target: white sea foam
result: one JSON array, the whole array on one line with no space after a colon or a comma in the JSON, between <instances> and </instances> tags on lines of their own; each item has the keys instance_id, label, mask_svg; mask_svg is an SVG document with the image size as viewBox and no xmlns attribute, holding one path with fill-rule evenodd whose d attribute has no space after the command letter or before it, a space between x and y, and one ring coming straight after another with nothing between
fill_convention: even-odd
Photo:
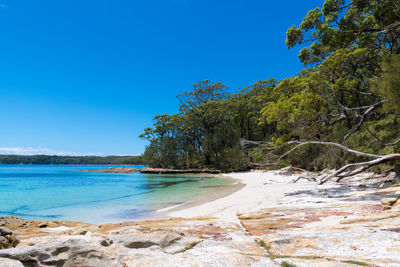
<instances>
[{"instance_id":1,"label":"white sea foam","mask_svg":"<svg viewBox=\"0 0 400 267\"><path fill-rule=\"evenodd\" d=\"M186 203L182 203L175 205L171 206L161 209L160 209L155 212L159 213L162 212L176 208L185 204Z\"/></svg>"}]
</instances>

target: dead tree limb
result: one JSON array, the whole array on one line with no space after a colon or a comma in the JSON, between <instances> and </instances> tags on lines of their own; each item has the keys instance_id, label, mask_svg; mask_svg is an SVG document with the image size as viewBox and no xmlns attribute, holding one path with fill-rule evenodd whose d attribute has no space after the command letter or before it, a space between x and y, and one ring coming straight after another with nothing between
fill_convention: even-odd
<instances>
[{"instance_id":1,"label":"dead tree limb","mask_svg":"<svg viewBox=\"0 0 400 267\"><path fill-rule=\"evenodd\" d=\"M288 151L283 154L273 163L259 164L250 162L251 165L256 166L278 166L281 160L287 156L294 151L303 146L312 144L317 145L335 146L347 152L355 154L359 156L361 156L373 158L380 158L381 156L376 154L372 154L358 151L351 149L341 144L332 142L312 141L307 141L303 142L299 141L291 141L286 143L288 145L293 144L297 144L297 145Z\"/></svg>"},{"instance_id":2,"label":"dead tree limb","mask_svg":"<svg viewBox=\"0 0 400 267\"><path fill-rule=\"evenodd\" d=\"M387 100L383 100L381 101L369 106L365 106L356 108L349 108L342 106L346 111L351 110L361 110L365 109L366 110L356 117L359 117L360 119L355 128L352 129L349 133L345 135L343 139L343 143L354 133L360 129L365 120L367 115L368 115L374 110L378 107L382 105L383 103L387 102Z\"/></svg>"},{"instance_id":3,"label":"dead tree limb","mask_svg":"<svg viewBox=\"0 0 400 267\"><path fill-rule=\"evenodd\" d=\"M281 160L285 157L287 156L294 151L303 146L312 144L317 145L334 146L339 148L347 152L361 156L373 158L380 158L381 156L376 154L372 154L358 151L351 149L341 144L333 142L312 141L307 141L303 142L299 141L291 141L286 144L297 144L297 145L285 153L281 155L278 159L273 165L278 165L280 161Z\"/></svg>"},{"instance_id":4,"label":"dead tree limb","mask_svg":"<svg viewBox=\"0 0 400 267\"><path fill-rule=\"evenodd\" d=\"M384 146L394 146L400 143L400 139L399 139L396 141L391 143L387 143L383 142L376 134L374 134L367 126L366 129L370 134L371 135L380 143Z\"/></svg>"},{"instance_id":5,"label":"dead tree limb","mask_svg":"<svg viewBox=\"0 0 400 267\"><path fill-rule=\"evenodd\" d=\"M353 176L360 173L373 166L381 164L392 161L399 161L400 159L400 154L389 154L370 161L348 164L339 169L331 174L321 178L319 184L322 184L336 177L337 177L336 183L347 177ZM350 169L355 169L353 170Z\"/></svg>"},{"instance_id":6,"label":"dead tree limb","mask_svg":"<svg viewBox=\"0 0 400 267\"><path fill-rule=\"evenodd\" d=\"M297 169L307 173L308 177L304 177L302 176L297 178L292 181L294 183L300 179L304 179L316 181L319 184L323 184L332 179L337 177L336 182L338 182L347 177L350 177L360 173L370 168L370 167L388 162L396 161L400 161L400 154L379 155L375 154L367 153L351 149L341 144L332 142L308 141L291 141L286 143L286 145L297 144L293 148L281 155L274 163L260 164L254 163L250 163L251 165L258 166L278 166L281 160L297 149L303 146L308 145L320 145L333 146L341 149L347 152L360 156L366 157L373 158L373 160L362 162L348 164L335 171L331 174L325 175L323 176L320 174L317 175L302 169L298 168Z\"/></svg>"}]
</instances>

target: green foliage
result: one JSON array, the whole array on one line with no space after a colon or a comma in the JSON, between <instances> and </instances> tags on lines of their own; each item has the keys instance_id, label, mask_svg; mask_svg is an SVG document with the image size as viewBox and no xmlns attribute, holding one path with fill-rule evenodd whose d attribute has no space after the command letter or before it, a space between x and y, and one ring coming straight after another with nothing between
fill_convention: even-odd
<instances>
[{"instance_id":1,"label":"green foliage","mask_svg":"<svg viewBox=\"0 0 400 267\"><path fill-rule=\"evenodd\" d=\"M287 261L283 261L279 264L283 267L296 267L296 265L288 262Z\"/></svg>"},{"instance_id":2,"label":"green foliage","mask_svg":"<svg viewBox=\"0 0 400 267\"><path fill-rule=\"evenodd\" d=\"M322 7L310 10L299 25L290 27L286 34L286 45L290 48L300 44L304 46L298 55L303 64L311 66L295 76L279 81L273 79L263 80L234 93L225 85L205 80L193 85L191 90L178 96L181 103L178 114L155 115L153 126L145 129L141 136L150 142L143 156L153 167L195 168L216 168L224 170L237 170L249 168L248 161L260 163L272 162L292 147L283 145L290 140L317 140L341 143L358 150L377 154L398 153L400 145L385 145L394 142L400 137L400 11L400 0L387 1L365 0L326 0ZM315 170L338 167L361 159L334 148L309 145L295 151L283 159L281 163ZM249 140L264 141L269 144L244 150L238 145L241 138ZM273 146L282 146L276 150Z\"/></svg>"},{"instance_id":3,"label":"green foliage","mask_svg":"<svg viewBox=\"0 0 400 267\"><path fill-rule=\"evenodd\" d=\"M331 53L336 50L354 45L361 48L376 49L380 49L380 45L387 47L393 52L399 51L400 45L398 41L399 27L393 27L393 23L398 22L400 17L399 6L399 1L354 0L350 1L338 0L326 0L323 5L322 10L319 7L309 11L300 24L299 28L292 26L287 32L287 39L286 44L290 48L303 43L312 43L311 47L301 51L299 56L304 64L322 62Z\"/></svg>"},{"instance_id":4,"label":"green foliage","mask_svg":"<svg viewBox=\"0 0 400 267\"><path fill-rule=\"evenodd\" d=\"M345 263L352 264L360 266L370 266L369 264L364 262L352 260L346 260L341 262Z\"/></svg>"},{"instance_id":5,"label":"green foliage","mask_svg":"<svg viewBox=\"0 0 400 267\"><path fill-rule=\"evenodd\" d=\"M375 81L373 90L384 98L388 100L388 102L384 104L385 111L390 113L391 112L396 112L396 114L400 114L400 55L392 55L386 57L383 62L382 67L382 77Z\"/></svg>"}]
</instances>

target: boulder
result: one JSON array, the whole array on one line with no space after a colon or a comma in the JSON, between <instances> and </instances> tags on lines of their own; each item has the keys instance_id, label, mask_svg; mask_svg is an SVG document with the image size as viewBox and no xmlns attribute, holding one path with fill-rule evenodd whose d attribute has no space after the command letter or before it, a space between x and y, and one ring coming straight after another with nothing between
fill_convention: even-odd
<instances>
[{"instance_id":1,"label":"boulder","mask_svg":"<svg viewBox=\"0 0 400 267\"><path fill-rule=\"evenodd\" d=\"M381 198L382 209L385 210L391 209L394 204L396 203L397 199L395 198L383 198L382 200Z\"/></svg>"},{"instance_id":2,"label":"boulder","mask_svg":"<svg viewBox=\"0 0 400 267\"><path fill-rule=\"evenodd\" d=\"M12 235L10 234L14 233L9 229L5 227L0 227L0 236Z\"/></svg>"},{"instance_id":3,"label":"boulder","mask_svg":"<svg viewBox=\"0 0 400 267\"><path fill-rule=\"evenodd\" d=\"M399 211L400 209L400 198L398 198L394 204L393 203L392 210Z\"/></svg>"},{"instance_id":4,"label":"boulder","mask_svg":"<svg viewBox=\"0 0 400 267\"><path fill-rule=\"evenodd\" d=\"M383 205L389 205L391 206L396 203L397 199L395 198L385 198L381 199L382 206Z\"/></svg>"},{"instance_id":5,"label":"boulder","mask_svg":"<svg viewBox=\"0 0 400 267\"><path fill-rule=\"evenodd\" d=\"M14 236L12 231L9 229L4 227L0 227L0 249L5 249L14 247L18 245L19 243L18 239Z\"/></svg>"}]
</instances>

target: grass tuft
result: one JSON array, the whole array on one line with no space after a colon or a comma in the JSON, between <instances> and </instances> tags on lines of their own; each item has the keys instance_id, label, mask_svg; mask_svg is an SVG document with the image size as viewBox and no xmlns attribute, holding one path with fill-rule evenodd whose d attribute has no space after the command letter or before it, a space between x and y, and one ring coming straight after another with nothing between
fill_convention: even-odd
<instances>
[{"instance_id":1,"label":"grass tuft","mask_svg":"<svg viewBox=\"0 0 400 267\"><path fill-rule=\"evenodd\" d=\"M369 264L364 262L352 260L346 260L341 262L351 264L362 266L370 266Z\"/></svg>"},{"instance_id":2,"label":"grass tuft","mask_svg":"<svg viewBox=\"0 0 400 267\"><path fill-rule=\"evenodd\" d=\"M174 254L182 253L184 252L191 249L197 245L198 244L202 242L203 241L196 241L198 242L194 242L189 244L184 248L178 251L171 253Z\"/></svg>"},{"instance_id":3,"label":"grass tuft","mask_svg":"<svg viewBox=\"0 0 400 267\"><path fill-rule=\"evenodd\" d=\"M283 261L280 263L282 267L296 267L296 265L288 262L287 261Z\"/></svg>"}]
</instances>

